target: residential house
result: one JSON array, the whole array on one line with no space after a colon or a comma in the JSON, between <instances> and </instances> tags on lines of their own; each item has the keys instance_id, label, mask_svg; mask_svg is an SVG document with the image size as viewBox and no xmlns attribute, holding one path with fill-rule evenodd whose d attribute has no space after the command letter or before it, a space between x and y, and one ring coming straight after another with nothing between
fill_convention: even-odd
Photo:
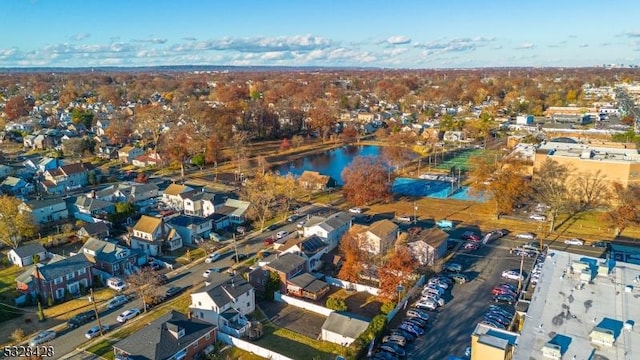
<instances>
[{"instance_id":1,"label":"residential house","mask_svg":"<svg viewBox=\"0 0 640 360\"><path fill-rule=\"evenodd\" d=\"M8 176L0 184L0 192L4 194L17 195L26 195L34 191L34 186L23 179L18 177Z\"/></svg>"},{"instance_id":2,"label":"residential house","mask_svg":"<svg viewBox=\"0 0 640 360\"><path fill-rule=\"evenodd\" d=\"M104 283L108 278L115 277L124 278L133 273L137 266L144 265L147 261L147 257L143 252L126 248L115 243L94 238L89 238L84 244L79 252L85 255L89 261L93 264L93 274L100 277Z\"/></svg>"},{"instance_id":3,"label":"residential house","mask_svg":"<svg viewBox=\"0 0 640 360\"><path fill-rule=\"evenodd\" d=\"M178 232L170 226L161 218L152 217L144 214L138 221L133 228L132 234L130 236L130 245L132 249L140 249L148 255L155 256L159 255L167 251L173 251L183 247L182 239Z\"/></svg>"},{"instance_id":4,"label":"residential house","mask_svg":"<svg viewBox=\"0 0 640 360\"><path fill-rule=\"evenodd\" d=\"M167 162L159 153L155 152L149 152L151 153L143 154L133 159L132 164L137 167L145 167L150 166L159 167L167 163Z\"/></svg>"},{"instance_id":5,"label":"residential house","mask_svg":"<svg viewBox=\"0 0 640 360\"><path fill-rule=\"evenodd\" d=\"M335 186L335 181L331 177L326 175L322 175L318 172L312 171L304 171L298 179L298 181L301 187L306 189L318 191L322 191L326 190L330 187Z\"/></svg>"},{"instance_id":6,"label":"residential house","mask_svg":"<svg viewBox=\"0 0 640 360\"><path fill-rule=\"evenodd\" d=\"M83 239L87 239L91 238L102 239L108 237L110 233L108 225L104 222L99 221L94 223L85 223L76 231L77 236Z\"/></svg>"},{"instance_id":7,"label":"residential house","mask_svg":"<svg viewBox=\"0 0 640 360\"><path fill-rule=\"evenodd\" d=\"M204 191L204 187L201 191L189 192L184 199L183 208L185 214L200 217L207 217L213 214L224 205L224 199L216 194L211 192Z\"/></svg>"},{"instance_id":8,"label":"residential house","mask_svg":"<svg viewBox=\"0 0 640 360\"><path fill-rule=\"evenodd\" d=\"M136 204L155 198L159 196L159 190L156 184L149 183L143 184L132 182L127 183L120 183L109 186L101 190L92 192L87 196L104 201L115 202L128 202Z\"/></svg>"},{"instance_id":9,"label":"residential house","mask_svg":"<svg viewBox=\"0 0 640 360\"><path fill-rule=\"evenodd\" d=\"M106 215L115 213L115 205L113 202L105 201L85 196L78 196L73 206L72 213L78 213L90 215L92 217L105 217Z\"/></svg>"},{"instance_id":10,"label":"residential house","mask_svg":"<svg viewBox=\"0 0 640 360\"><path fill-rule=\"evenodd\" d=\"M39 149L41 150L52 149L56 144L55 138L47 135L45 134L40 134L36 136L35 136L32 141L32 149Z\"/></svg>"},{"instance_id":11,"label":"residential house","mask_svg":"<svg viewBox=\"0 0 640 360\"><path fill-rule=\"evenodd\" d=\"M4 178L15 173L15 168L14 168L11 166L3 164L0 164L0 179Z\"/></svg>"},{"instance_id":12,"label":"residential house","mask_svg":"<svg viewBox=\"0 0 640 360\"><path fill-rule=\"evenodd\" d=\"M307 238L293 238L286 241L277 251L282 255L288 253L292 253L304 257L307 262L307 269L310 271L314 271L320 269L323 264L321 259L324 254L328 253L328 247L318 236L314 235Z\"/></svg>"},{"instance_id":13,"label":"residential house","mask_svg":"<svg viewBox=\"0 0 640 360\"><path fill-rule=\"evenodd\" d=\"M385 255L399 236L400 232L400 228L393 222L386 219L385 219L374 222L364 233L360 245L361 249L375 255Z\"/></svg>"},{"instance_id":14,"label":"residential house","mask_svg":"<svg viewBox=\"0 0 640 360\"><path fill-rule=\"evenodd\" d=\"M99 119L96 121L95 130L96 135L101 136L105 136L105 132L108 127L109 127L110 121L107 119L102 118L104 119Z\"/></svg>"},{"instance_id":15,"label":"residential house","mask_svg":"<svg viewBox=\"0 0 640 360\"><path fill-rule=\"evenodd\" d=\"M447 244L449 235L444 231L436 227L428 229L423 229L418 232L414 232L410 234L406 245L409 251L416 260L423 266L433 266L437 260L442 258L446 255L447 249Z\"/></svg>"},{"instance_id":16,"label":"residential house","mask_svg":"<svg viewBox=\"0 0 640 360\"><path fill-rule=\"evenodd\" d=\"M48 263L44 264L40 263L33 266L24 273L16 278L18 290L23 292L40 293L42 300L51 298L55 303L63 300L67 294L72 296L81 294L81 286L86 289L92 285L92 280L91 263L84 254L77 254L72 256L66 257L55 255Z\"/></svg>"},{"instance_id":17,"label":"residential house","mask_svg":"<svg viewBox=\"0 0 640 360\"><path fill-rule=\"evenodd\" d=\"M118 153L118 158L121 162L126 163L132 163L133 160L139 156L144 154L144 150L140 148L132 146L125 146L119 150Z\"/></svg>"},{"instance_id":18,"label":"residential house","mask_svg":"<svg viewBox=\"0 0 640 360\"><path fill-rule=\"evenodd\" d=\"M230 223L234 225L240 225L246 222L246 214L250 204L249 202L235 199L227 199L224 204L218 209L218 213L220 213L227 216Z\"/></svg>"},{"instance_id":19,"label":"residential house","mask_svg":"<svg viewBox=\"0 0 640 360\"><path fill-rule=\"evenodd\" d=\"M178 232L181 237L184 244L192 245L196 244L204 239L208 239L212 230L212 220L208 218L203 218L194 216L180 215L170 219L167 223Z\"/></svg>"},{"instance_id":20,"label":"residential house","mask_svg":"<svg viewBox=\"0 0 640 360\"><path fill-rule=\"evenodd\" d=\"M40 262L44 262L49 258L49 254L47 251L40 243L35 242L29 244L23 245L9 251L7 255L9 262L20 267L23 267L31 265L34 263L34 257L37 256Z\"/></svg>"},{"instance_id":21,"label":"residential house","mask_svg":"<svg viewBox=\"0 0 640 360\"><path fill-rule=\"evenodd\" d=\"M189 307L195 318L217 326L220 331L240 338L250 328L250 324L246 316L255 310L255 291L252 285L245 280L241 275L237 275L230 278L222 274L214 274L212 277L212 282L203 289L191 294L191 303Z\"/></svg>"},{"instance_id":22,"label":"residential house","mask_svg":"<svg viewBox=\"0 0 640 360\"><path fill-rule=\"evenodd\" d=\"M346 347L355 341L369 326L369 321L355 316L354 314L350 314L337 312L332 312L327 318L321 328L321 338L322 340L338 344Z\"/></svg>"},{"instance_id":23,"label":"residential house","mask_svg":"<svg viewBox=\"0 0 640 360\"><path fill-rule=\"evenodd\" d=\"M173 183L168 186L163 192L162 197L163 202L168 206L176 210L182 210L184 206L184 200L190 195L189 193L196 191L189 186Z\"/></svg>"},{"instance_id":24,"label":"residential house","mask_svg":"<svg viewBox=\"0 0 640 360\"><path fill-rule=\"evenodd\" d=\"M112 345L116 360L132 360L136 359L155 360L189 360L200 359L203 355L211 353L216 342L216 326L196 319L192 319L190 314L186 315L173 310Z\"/></svg>"},{"instance_id":25,"label":"residential house","mask_svg":"<svg viewBox=\"0 0 640 360\"><path fill-rule=\"evenodd\" d=\"M269 262L262 267L268 271L273 271L278 274L280 281L280 289L281 293L286 293L287 281L304 272L308 271L307 267L307 259L299 255L291 253L287 253L282 255L273 255L264 261Z\"/></svg>"},{"instance_id":26,"label":"residential house","mask_svg":"<svg viewBox=\"0 0 640 360\"><path fill-rule=\"evenodd\" d=\"M294 296L311 299L311 300L316 301L320 299L330 291L330 286L326 283L318 279L311 274L306 272L287 280L287 293Z\"/></svg>"},{"instance_id":27,"label":"residential house","mask_svg":"<svg viewBox=\"0 0 640 360\"><path fill-rule=\"evenodd\" d=\"M35 224L41 225L42 224L54 222L67 219L69 214L68 213L66 202L60 198L53 198L51 199L26 201L19 205L19 211L30 213Z\"/></svg>"},{"instance_id":28,"label":"residential house","mask_svg":"<svg viewBox=\"0 0 640 360\"><path fill-rule=\"evenodd\" d=\"M37 163L36 167L38 171L43 173L49 170L52 170L60 167L64 165L63 164L62 160L55 158L44 157Z\"/></svg>"},{"instance_id":29,"label":"residential house","mask_svg":"<svg viewBox=\"0 0 640 360\"><path fill-rule=\"evenodd\" d=\"M118 159L119 152L116 146L108 145L104 144L99 146L96 150L96 154L99 158L107 160Z\"/></svg>"},{"instance_id":30,"label":"residential house","mask_svg":"<svg viewBox=\"0 0 640 360\"><path fill-rule=\"evenodd\" d=\"M303 226L303 237L309 237L315 234L320 238L329 246L328 251L330 251L337 247L338 244L343 235L351 228L352 222L352 217L348 214L344 212L338 212L325 218L316 216L310 218Z\"/></svg>"},{"instance_id":31,"label":"residential house","mask_svg":"<svg viewBox=\"0 0 640 360\"><path fill-rule=\"evenodd\" d=\"M51 194L60 194L68 190L76 189L88 185L89 181L89 172L95 169L90 163L76 163L62 166L54 169L48 170L44 172L44 179L41 184L46 191Z\"/></svg>"}]
</instances>

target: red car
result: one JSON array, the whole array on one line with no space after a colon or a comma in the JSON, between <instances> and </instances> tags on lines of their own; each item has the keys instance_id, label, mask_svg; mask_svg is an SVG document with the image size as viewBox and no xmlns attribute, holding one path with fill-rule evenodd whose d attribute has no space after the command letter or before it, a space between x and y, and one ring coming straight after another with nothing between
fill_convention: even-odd
<instances>
[{"instance_id":1,"label":"red car","mask_svg":"<svg viewBox=\"0 0 640 360\"><path fill-rule=\"evenodd\" d=\"M471 231L467 231L463 233L461 237L464 240L468 240L472 241L477 242L481 240L479 235Z\"/></svg>"},{"instance_id":2,"label":"red car","mask_svg":"<svg viewBox=\"0 0 640 360\"><path fill-rule=\"evenodd\" d=\"M496 296L497 295L511 295L515 297L516 296L515 292L514 292L507 288L497 286L492 289L492 295Z\"/></svg>"},{"instance_id":3,"label":"red car","mask_svg":"<svg viewBox=\"0 0 640 360\"><path fill-rule=\"evenodd\" d=\"M464 247L465 250L476 250L481 246L477 243L473 242L469 242L465 244Z\"/></svg>"},{"instance_id":4,"label":"red car","mask_svg":"<svg viewBox=\"0 0 640 360\"><path fill-rule=\"evenodd\" d=\"M272 237L270 237L265 239L264 238L264 243L267 247L268 246L272 245L275 241L276 240Z\"/></svg>"}]
</instances>

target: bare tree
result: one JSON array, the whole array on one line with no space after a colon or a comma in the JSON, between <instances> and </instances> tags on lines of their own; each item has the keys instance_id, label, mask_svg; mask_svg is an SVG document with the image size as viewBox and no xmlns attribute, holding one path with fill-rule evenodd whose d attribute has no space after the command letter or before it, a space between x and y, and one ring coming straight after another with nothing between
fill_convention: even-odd
<instances>
[{"instance_id":1,"label":"bare tree","mask_svg":"<svg viewBox=\"0 0 640 360\"><path fill-rule=\"evenodd\" d=\"M572 192L574 196L574 203L576 212L582 212L595 209L606 203L606 199L608 199L610 194L607 186L607 182L606 178L599 169L596 173L584 172L579 173L573 180Z\"/></svg>"},{"instance_id":2,"label":"bare tree","mask_svg":"<svg viewBox=\"0 0 640 360\"><path fill-rule=\"evenodd\" d=\"M570 172L568 167L548 158L534 173L532 184L532 188L534 189L533 196L536 200L549 206L549 218L550 222L549 227L550 231L555 231L555 226L558 215L562 212L570 211L574 206L569 195L569 187L568 180Z\"/></svg>"},{"instance_id":3,"label":"bare tree","mask_svg":"<svg viewBox=\"0 0 640 360\"><path fill-rule=\"evenodd\" d=\"M619 236L628 226L640 224L640 186L634 185L629 185L626 187L618 182L612 183L612 198L612 205L609 211L604 214L604 219L614 226L614 237Z\"/></svg>"},{"instance_id":4,"label":"bare tree","mask_svg":"<svg viewBox=\"0 0 640 360\"><path fill-rule=\"evenodd\" d=\"M275 176L270 173L267 173L263 175L258 175L251 179L246 181L241 191L241 197L250 203L248 215L259 222L261 232L264 227L265 221L272 216L272 205L277 198L276 190L276 181Z\"/></svg>"},{"instance_id":5,"label":"bare tree","mask_svg":"<svg viewBox=\"0 0 640 360\"><path fill-rule=\"evenodd\" d=\"M137 272L132 274L127 278L130 286L135 293L139 296L143 303L144 312L146 312L148 305L157 302L162 296L160 288L161 282L160 275L154 271L149 267L144 267Z\"/></svg>"}]
</instances>

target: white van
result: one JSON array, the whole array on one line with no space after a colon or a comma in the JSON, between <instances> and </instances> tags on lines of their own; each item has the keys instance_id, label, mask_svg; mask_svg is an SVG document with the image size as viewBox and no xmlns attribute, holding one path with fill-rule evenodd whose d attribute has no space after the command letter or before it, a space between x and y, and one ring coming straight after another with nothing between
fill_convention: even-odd
<instances>
[{"instance_id":1,"label":"white van","mask_svg":"<svg viewBox=\"0 0 640 360\"><path fill-rule=\"evenodd\" d=\"M107 286L110 288L119 292L124 290L126 288L126 284L122 279L115 277L107 279Z\"/></svg>"}]
</instances>

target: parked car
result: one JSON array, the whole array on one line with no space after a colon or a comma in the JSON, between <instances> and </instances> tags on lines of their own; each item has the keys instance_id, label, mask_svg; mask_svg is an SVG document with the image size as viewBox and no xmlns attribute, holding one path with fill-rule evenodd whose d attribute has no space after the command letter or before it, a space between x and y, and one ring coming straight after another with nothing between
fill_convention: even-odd
<instances>
[{"instance_id":1,"label":"parked car","mask_svg":"<svg viewBox=\"0 0 640 360\"><path fill-rule=\"evenodd\" d=\"M597 241L593 243L590 245L593 247L603 248L607 248L611 246L610 245L608 242L602 241Z\"/></svg>"},{"instance_id":2,"label":"parked car","mask_svg":"<svg viewBox=\"0 0 640 360\"><path fill-rule=\"evenodd\" d=\"M487 319L483 319L480 323L494 328L501 329L505 329L505 327L503 325L493 321Z\"/></svg>"},{"instance_id":3,"label":"parked car","mask_svg":"<svg viewBox=\"0 0 640 360\"><path fill-rule=\"evenodd\" d=\"M409 222L413 221L413 217L409 215L400 215L395 217L397 221L405 222Z\"/></svg>"},{"instance_id":4,"label":"parked car","mask_svg":"<svg viewBox=\"0 0 640 360\"><path fill-rule=\"evenodd\" d=\"M458 263L450 262L449 262L445 264L444 269L445 270L451 272L458 272L462 271L462 265Z\"/></svg>"},{"instance_id":5,"label":"parked car","mask_svg":"<svg viewBox=\"0 0 640 360\"><path fill-rule=\"evenodd\" d=\"M462 240L479 241L480 241L480 237L477 233L470 231L466 231L462 234L461 238Z\"/></svg>"},{"instance_id":6,"label":"parked car","mask_svg":"<svg viewBox=\"0 0 640 360\"><path fill-rule=\"evenodd\" d=\"M500 306L491 304L488 308L489 308L489 311L496 312L502 314L502 315L510 318L514 316L514 314Z\"/></svg>"},{"instance_id":7,"label":"parked car","mask_svg":"<svg viewBox=\"0 0 640 360\"><path fill-rule=\"evenodd\" d=\"M265 238L264 241L263 240L265 246L269 246L273 244L275 241L276 240L272 237L267 237L269 238Z\"/></svg>"},{"instance_id":8,"label":"parked car","mask_svg":"<svg viewBox=\"0 0 640 360\"><path fill-rule=\"evenodd\" d=\"M501 287L494 287L492 290L492 295L498 295L505 294L514 296L518 295L515 292L509 289Z\"/></svg>"},{"instance_id":9,"label":"parked car","mask_svg":"<svg viewBox=\"0 0 640 360\"><path fill-rule=\"evenodd\" d=\"M232 256L232 260L235 262L240 262L245 260L249 257L245 254L240 254L242 253L235 255Z\"/></svg>"},{"instance_id":10,"label":"parked car","mask_svg":"<svg viewBox=\"0 0 640 360\"><path fill-rule=\"evenodd\" d=\"M96 325L89 329L85 334L86 339L91 339L100 335L100 327ZM106 333L110 329L109 325L102 325L102 334Z\"/></svg>"},{"instance_id":11,"label":"parked car","mask_svg":"<svg viewBox=\"0 0 640 360\"><path fill-rule=\"evenodd\" d=\"M132 308L132 309L127 310L120 314L116 319L119 323L124 323L129 320L134 318L140 314L140 309L136 308Z\"/></svg>"},{"instance_id":12,"label":"parked car","mask_svg":"<svg viewBox=\"0 0 640 360\"><path fill-rule=\"evenodd\" d=\"M211 263L217 261L221 256L222 255L218 252L214 252L206 257L205 262L206 263Z\"/></svg>"},{"instance_id":13,"label":"parked car","mask_svg":"<svg viewBox=\"0 0 640 360\"><path fill-rule=\"evenodd\" d=\"M85 324L97 318L94 310L90 310L75 315L68 320L67 323L68 328L73 329Z\"/></svg>"},{"instance_id":14,"label":"parked car","mask_svg":"<svg viewBox=\"0 0 640 360\"><path fill-rule=\"evenodd\" d=\"M485 313L484 316L485 319L496 322L506 327L507 326L510 324L510 321L497 315L489 313Z\"/></svg>"},{"instance_id":15,"label":"parked car","mask_svg":"<svg viewBox=\"0 0 640 360\"><path fill-rule=\"evenodd\" d=\"M517 280L521 281L524 280L524 276L518 271L514 270L506 270L502 272L501 276L504 278L511 280Z\"/></svg>"},{"instance_id":16,"label":"parked car","mask_svg":"<svg viewBox=\"0 0 640 360\"><path fill-rule=\"evenodd\" d=\"M546 221L546 217L545 215L537 214L531 214L529 217L529 219L537 221Z\"/></svg>"},{"instance_id":17,"label":"parked car","mask_svg":"<svg viewBox=\"0 0 640 360\"><path fill-rule=\"evenodd\" d=\"M430 300L418 300L420 301L416 302L414 306L419 309L434 310L436 310L439 306L437 302Z\"/></svg>"},{"instance_id":18,"label":"parked car","mask_svg":"<svg viewBox=\"0 0 640 360\"><path fill-rule=\"evenodd\" d=\"M403 329L415 334L415 335L420 336L424 335L424 330L420 328L409 323L404 322L399 326L402 330Z\"/></svg>"},{"instance_id":19,"label":"parked car","mask_svg":"<svg viewBox=\"0 0 640 360\"><path fill-rule=\"evenodd\" d=\"M388 342L384 343L382 343L379 348L383 351L389 352L399 356L402 357L406 356L406 353L404 349L399 345L394 343Z\"/></svg>"},{"instance_id":20,"label":"parked car","mask_svg":"<svg viewBox=\"0 0 640 360\"><path fill-rule=\"evenodd\" d=\"M408 317L403 321L411 324L412 324L419 327L419 328L424 329L427 327L427 322L418 318L414 318Z\"/></svg>"},{"instance_id":21,"label":"parked car","mask_svg":"<svg viewBox=\"0 0 640 360\"><path fill-rule=\"evenodd\" d=\"M404 337L408 342L411 342L415 341L416 337L417 336L405 330L403 330L399 328L394 328L396 329L391 330L390 334L392 335L396 335Z\"/></svg>"},{"instance_id":22,"label":"parked car","mask_svg":"<svg viewBox=\"0 0 640 360\"><path fill-rule=\"evenodd\" d=\"M463 248L470 251L476 250L480 248L480 245L477 243L473 242L469 242L465 244Z\"/></svg>"},{"instance_id":23,"label":"parked car","mask_svg":"<svg viewBox=\"0 0 640 360\"><path fill-rule=\"evenodd\" d=\"M276 235L276 239L282 239L288 235L289 234L288 231L279 231Z\"/></svg>"},{"instance_id":24,"label":"parked car","mask_svg":"<svg viewBox=\"0 0 640 360\"><path fill-rule=\"evenodd\" d=\"M272 231L278 228L280 226L277 224L272 224L266 227L266 231Z\"/></svg>"},{"instance_id":25,"label":"parked car","mask_svg":"<svg viewBox=\"0 0 640 360\"><path fill-rule=\"evenodd\" d=\"M115 295L107 304L107 309L112 309L123 305L129 301L129 297L125 295Z\"/></svg>"},{"instance_id":26,"label":"parked car","mask_svg":"<svg viewBox=\"0 0 640 360\"><path fill-rule=\"evenodd\" d=\"M525 239L532 240L536 238L536 234L528 232L524 232L526 233L520 233L516 235L516 238L521 239Z\"/></svg>"},{"instance_id":27,"label":"parked car","mask_svg":"<svg viewBox=\"0 0 640 360\"><path fill-rule=\"evenodd\" d=\"M406 316L412 318L412 317L419 318L425 321L428 321L430 317L427 313L421 310L412 308L408 310L407 311Z\"/></svg>"},{"instance_id":28,"label":"parked car","mask_svg":"<svg viewBox=\"0 0 640 360\"><path fill-rule=\"evenodd\" d=\"M35 346L48 342L52 340L56 337L56 332L52 330L44 330L39 333L33 338L29 341L29 346Z\"/></svg>"},{"instance_id":29,"label":"parked car","mask_svg":"<svg viewBox=\"0 0 640 360\"><path fill-rule=\"evenodd\" d=\"M382 337L382 341L383 343L390 342L394 343L403 347L406 346L407 341L405 337L398 335L390 335Z\"/></svg>"},{"instance_id":30,"label":"parked car","mask_svg":"<svg viewBox=\"0 0 640 360\"><path fill-rule=\"evenodd\" d=\"M171 287L166 291L165 296L167 298L169 298L174 296L180 293L184 288L175 286L177 287Z\"/></svg>"},{"instance_id":31,"label":"parked car","mask_svg":"<svg viewBox=\"0 0 640 360\"><path fill-rule=\"evenodd\" d=\"M485 244L498 239L504 236L502 232L496 231L492 231L486 234L485 234L482 240L483 244L484 242Z\"/></svg>"},{"instance_id":32,"label":"parked car","mask_svg":"<svg viewBox=\"0 0 640 360\"><path fill-rule=\"evenodd\" d=\"M203 277L208 278L212 273L217 272L215 273L220 272L220 269L218 268L212 268L205 270L203 274Z\"/></svg>"},{"instance_id":33,"label":"parked car","mask_svg":"<svg viewBox=\"0 0 640 360\"><path fill-rule=\"evenodd\" d=\"M577 238L571 238L573 239L568 239L563 242L568 245L573 245L580 246L584 245L584 240Z\"/></svg>"},{"instance_id":34,"label":"parked car","mask_svg":"<svg viewBox=\"0 0 640 360\"><path fill-rule=\"evenodd\" d=\"M501 302L510 304L510 305L516 302L516 298L512 295L504 294L500 294L502 295L497 295L493 297L493 301L496 302Z\"/></svg>"},{"instance_id":35,"label":"parked car","mask_svg":"<svg viewBox=\"0 0 640 360\"><path fill-rule=\"evenodd\" d=\"M164 266L158 262L154 262L156 261L149 263L150 268L155 271L161 270Z\"/></svg>"},{"instance_id":36,"label":"parked car","mask_svg":"<svg viewBox=\"0 0 640 360\"><path fill-rule=\"evenodd\" d=\"M363 211L363 209L359 207L352 207L354 208L350 208L349 211L351 213L357 214L361 214Z\"/></svg>"},{"instance_id":37,"label":"parked car","mask_svg":"<svg viewBox=\"0 0 640 360\"><path fill-rule=\"evenodd\" d=\"M466 275L459 273L455 273L450 275L450 276L456 283L460 284L464 284L469 281L468 277Z\"/></svg>"},{"instance_id":38,"label":"parked car","mask_svg":"<svg viewBox=\"0 0 640 360\"><path fill-rule=\"evenodd\" d=\"M112 277L112 278L107 279L107 286L110 288L119 292L124 290L127 287L125 282L121 279L116 277Z\"/></svg>"}]
</instances>

